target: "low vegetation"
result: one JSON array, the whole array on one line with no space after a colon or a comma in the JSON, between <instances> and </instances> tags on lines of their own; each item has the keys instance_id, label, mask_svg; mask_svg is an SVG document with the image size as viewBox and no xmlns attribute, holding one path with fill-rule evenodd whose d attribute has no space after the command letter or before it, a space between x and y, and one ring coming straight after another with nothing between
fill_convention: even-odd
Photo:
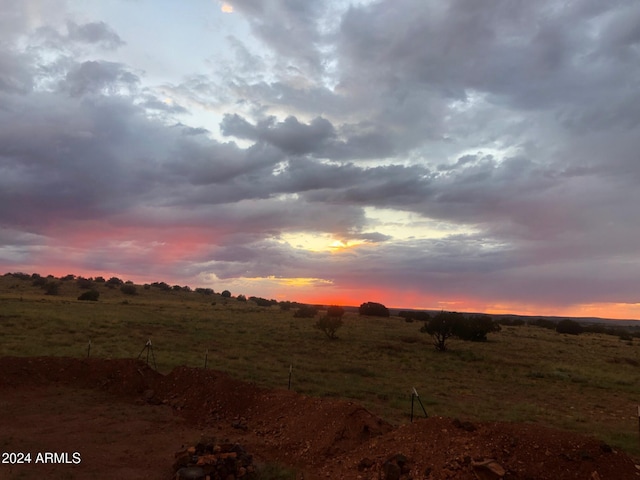
<instances>
[{"instance_id":1,"label":"low vegetation","mask_svg":"<svg viewBox=\"0 0 640 480\"><path fill-rule=\"evenodd\" d=\"M409 422L411 391L415 387L429 415L449 416L467 420L534 422L593 435L608 443L639 457L637 403L640 396L640 329L614 325L584 326L580 336L557 333L558 321L552 321L553 329L507 317L500 319L501 330L489 332L484 341L464 341L455 335L448 338L448 351L444 355L433 348L433 338L418 331L427 323L413 317L369 316L345 309L337 341L328 341L315 327L318 318L327 317L328 309L316 310L312 318L294 317L303 307L290 301L261 307L254 301L241 302L208 290L164 289L162 281L137 287L137 295L127 295L110 281L93 277L90 288L99 293L98 301L77 300L87 290L77 279L43 278L58 285L57 295L48 295L30 274L0 276L0 355L86 357L91 340L90 355L106 358L136 358L150 338L158 368L164 374L179 365L202 367L208 354L208 367L228 372L235 377L269 387L286 389L290 364L293 368L290 388L306 395L352 398L376 414L394 423Z\"/></svg>"}]
</instances>

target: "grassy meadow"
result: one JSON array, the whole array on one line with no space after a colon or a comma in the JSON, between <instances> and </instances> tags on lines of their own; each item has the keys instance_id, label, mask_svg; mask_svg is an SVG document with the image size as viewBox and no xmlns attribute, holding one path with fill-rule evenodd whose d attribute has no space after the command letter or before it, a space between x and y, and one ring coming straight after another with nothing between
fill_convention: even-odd
<instances>
[{"instance_id":1,"label":"grassy meadow","mask_svg":"<svg viewBox=\"0 0 640 480\"><path fill-rule=\"evenodd\" d=\"M490 334L488 342L476 343L451 340L449 352L436 352L428 335L419 332L421 324L394 317L386 319L346 313L338 340L331 341L313 327L315 319L295 319L292 311L284 312L277 306L259 307L252 303L192 292L137 288L137 295L126 295L101 283L97 288L101 295L98 302L76 300L81 291L73 280L62 282L58 295L47 295L29 281L7 276L0 277L0 356L85 356L91 339L91 356L106 358L137 358L150 338L159 372L166 373L179 364L203 368L207 350L209 367L266 387L287 388L289 368L292 364L292 390L311 396L352 398L374 413L395 424L409 422L412 387L416 388L429 415L456 417L465 420L534 422L593 435L640 458L637 406L640 401L640 340L625 340L602 334L563 335L535 326L502 327L502 331ZM415 416L422 414L416 403Z\"/></svg>"}]
</instances>

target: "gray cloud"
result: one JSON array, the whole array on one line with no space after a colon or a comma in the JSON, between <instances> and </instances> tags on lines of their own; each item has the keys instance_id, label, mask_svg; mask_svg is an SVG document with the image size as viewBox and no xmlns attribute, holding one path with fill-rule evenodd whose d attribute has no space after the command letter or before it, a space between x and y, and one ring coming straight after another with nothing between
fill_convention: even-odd
<instances>
[{"instance_id":1,"label":"gray cloud","mask_svg":"<svg viewBox=\"0 0 640 480\"><path fill-rule=\"evenodd\" d=\"M31 18L26 6L13 10L1 0L0 8L12 14L0 19L0 263L11 266L44 264L61 247L72 266L183 277L212 273L229 280L240 277L314 277L331 281L336 289L354 285L419 293L430 299L466 296L488 303L569 305L577 303L636 302L638 238L640 103L637 81L640 70L640 9L634 1L518 2L456 0L449 2L413 0L378 1L351 5L297 1L231 1L255 37L227 34L231 54L209 71L184 72L181 83L151 85L144 72L119 54L136 39L123 38L102 19L80 22L63 9L52 20ZM342 253L305 250L286 244L287 234L330 235L332 239L363 243ZM397 232L371 221L371 208L399 215ZM162 248L187 243L178 266L160 262ZM104 237L88 256L87 244L75 238L99 224ZM220 119L219 130L198 124L197 114ZM425 225L442 225L435 234L425 227L421 236L405 217Z\"/></svg>"},{"instance_id":2,"label":"gray cloud","mask_svg":"<svg viewBox=\"0 0 640 480\"><path fill-rule=\"evenodd\" d=\"M97 44L109 49L115 49L125 44L119 36L104 22L92 22L80 25L74 22L67 22L68 38L73 41L89 43L90 44Z\"/></svg>"}]
</instances>

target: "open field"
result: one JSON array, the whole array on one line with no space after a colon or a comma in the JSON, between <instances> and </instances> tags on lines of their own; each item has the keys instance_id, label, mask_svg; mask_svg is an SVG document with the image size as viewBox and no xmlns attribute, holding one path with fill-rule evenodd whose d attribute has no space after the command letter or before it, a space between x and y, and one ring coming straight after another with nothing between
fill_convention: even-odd
<instances>
[{"instance_id":1,"label":"open field","mask_svg":"<svg viewBox=\"0 0 640 480\"><path fill-rule=\"evenodd\" d=\"M6 276L0 278L0 356L86 356L89 338L92 342L91 356L106 358L136 358L150 337L159 371L166 373L178 365L202 367L208 349L208 366L262 386L287 388L289 366L293 365L292 390L314 396L354 398L372 412L395 424L408 422L412 387L416 388L429 414L481 421L499 420L537 423L593 435L639 458L637 407L640 397L640 360L638 340L624 341L612 336L588 334L568 336L532 326L505 327L484 343L452 342L450 351L443 354L435 351L428 336L419 332L420 323L394 318L387 319L346 315L337 341L330 341L319 331L313 328L314 320L293 318L293 312L285 312L274 306L266 308L221 297L190 292L139 288L135 297L101 285L99 302L76 301L81 292L73 281L63 282L58 296L48 296L28 282Z\"/></svg>"}]
</instances>

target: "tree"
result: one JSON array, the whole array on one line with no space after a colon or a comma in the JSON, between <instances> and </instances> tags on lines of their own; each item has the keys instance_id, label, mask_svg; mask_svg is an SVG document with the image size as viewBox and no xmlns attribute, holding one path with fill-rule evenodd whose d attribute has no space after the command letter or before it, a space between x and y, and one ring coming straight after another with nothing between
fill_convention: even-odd
<instances>
[{"instance_id":1,"label":"tree","mask_svg":"<svg viewBox=\"0 0 640 480\"><path fill-rule=\"evenodd\" d=\"M236 298L237 301L243 302L247 302L247 299L245 295L241 294L239 294Z\"/></svg>"},{"instance_id":2,"label":"tree","mask_svg":"<svg viewBox=\"0 0 640 480\"><path fill-rule=\"evenodd\" d=\"M327 337L332 340L337 339L336 333L339 328L343 325L343 321L341 316L333 316L325 315L316 321L314 327L324 332Z\"/></svg>"},{"instance_id":3,"label":"tree","mask_svg":"<svg viewBox=\"0 0 640 480\"><path fill-rule=\"evenodd\" d=\"M231 294L229 290L225 290L221 292L221 296L225 298L230 298L231 296Z\"/></svg>"},{"instance_id":4,"label":"tree","mask_svg":"<svg viewBox=\"0 0 640 480\"><path fill-rule=\"evenodd\" d=\"M362 304L359 308L359 315L370 316L389 317L390 315L389 310L382 304L374 302L367 302Z\"/></svg>"},{"instance_id":5,"label":"tree","mask_svg":"<svg viewBox=\"0 0 640 480\"><path fill-rule=\"evenodd\" d=\"M135 295L137 294L137 290L135 286L136 285L130 284L123 284L120 289L123 294L130 295Z\"/></svg>"},{"instance_id":6,"label":"tree","mask_svg":"<svg viewBox=\"0 0 640 480\"><path fill-rule=\"evenodd\" d=\"M456 334L457 325L465 318L462 314L455 312L449 312L441 311L430 319L419 331L428 333L432 336L434 345L437 350L443 352L447 350L447 341Z\"/></svg>"},{"instance_id":7,"label":"tree","mask_svg":"<svg viewBox=\"0 0 640 480\"><path fill-rule=\"evenodd\" d=\"M98 291L94 290L88 290L90 291L83 292L78 298L78 300L85 301L97 301L100 295Z\"/></svg>"}]
</instances>

